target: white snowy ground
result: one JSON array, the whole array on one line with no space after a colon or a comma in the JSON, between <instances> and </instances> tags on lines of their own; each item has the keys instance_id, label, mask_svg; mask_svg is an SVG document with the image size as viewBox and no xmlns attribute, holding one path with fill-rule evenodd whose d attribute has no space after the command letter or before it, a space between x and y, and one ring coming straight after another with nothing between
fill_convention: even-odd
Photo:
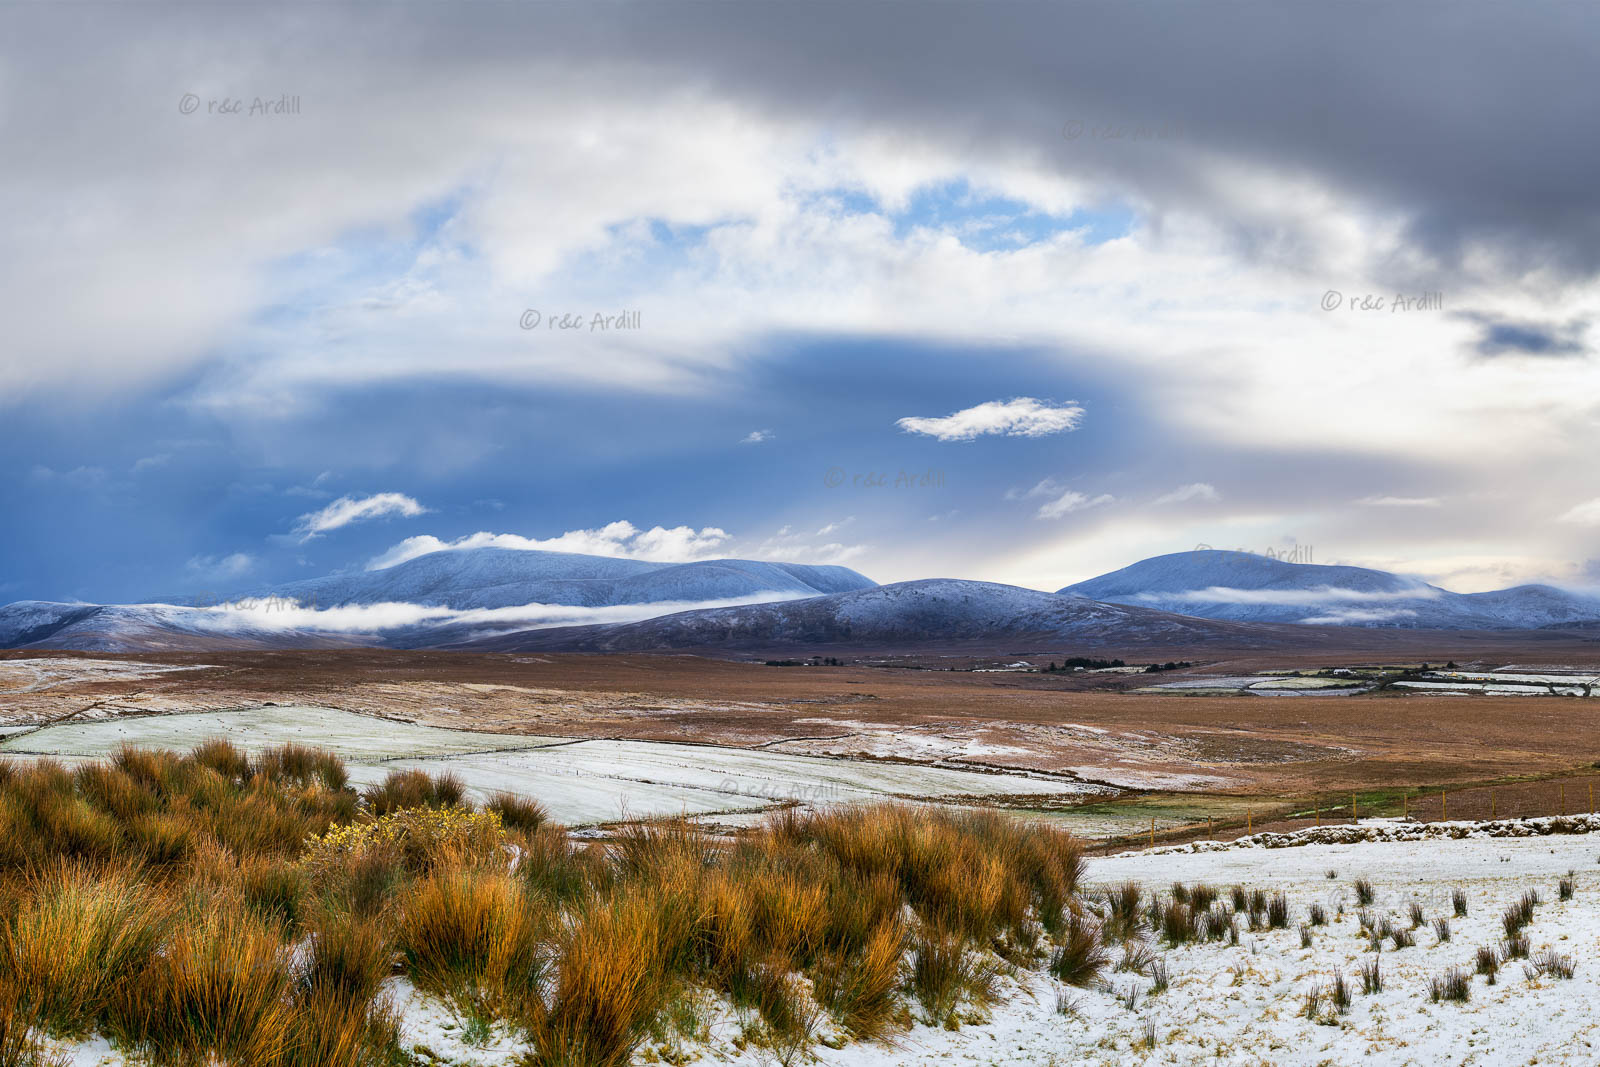
<instances>
[{"instance_id":1,"label":"white snowy ground","mask_svg":"<svg viewBox=\"0 0 1600 1067\"><path fill-rule=\"evenodd\" d=\"M147 716L51 726L2 741L0 758L54 757L70 762L107 756L125 744L186 750L212 737L225 737L252 753L287 741L329 748L345 758L351 780L359 786L379 782L392 770L418 768L432 773L455 772L476 800L503 789L540 800L558 823L574 826L659 815L749 813L790 802L818 805L896 798L923 800L951 797L1035 796L1045 798L1100 791L1097 787L1067 779L1017 773L992 773L893 762L805 756L768 750L632 741L592 740L483 733L437 728L314 707L272 706L224 711Z\"/></svg>"},{"instance_id":2,"label":"white snowy ground","mask_svg":"<svg viewBox=\"0 0 1600 1067\"><path fill-rule=\"evenodd\" d=\"M950 1032L921 1027L899 1037L897 1047L862 1045L817 1049L819 1063L835 1067L880 1067L927 1063L1073 1067L1080 1064L1334 1065L1358 1062L1388 1065L1597 1064L1600 1053L1600 834L1513 838L1452 838L1270 848L1245 847L1196 852L1139 853L1089 861L1089 893L1131 879L1166 893L1174 880L1286 892L1293 910L1290 929L1242 934L1240 947L1216 943L1160 952L1171 973L1171 988L1128 1009L1116 996L1134 986L1148 991L1150 979L1124 972L1106 972L1107 989L1073 990L1031 973L1009 986L1010 998L988 1010L988 1021ZM1430 1003L1427 980L1452 965L1471 965L1477 946L1500 943L1502 911L1531 887L1544 899L1527 931L1534 954L1548 947L1574 959L1575 978L1529 980L1520 960L1503 964L1495 986L1474 975L1469 1003ZM1358 930L1353 881L1369 879L1377 893L1373 912L1406 928L1409 902L1420 901L1428 918L1449 917L1452 940L1439 944L1430 925L1416 931L1416 947L1380 953L1384 989L1371 996L1361 994L1360 966L1373 957ZM1355 989L1349 1015L1317 1023L1301 1014L1307 989L1327 982L1337 966ZM1330 925L1314 929L1312 949L1302 949L1296 927L1314 902L1329 909ZM1557 880L1570 869L1577 871L1575 899L1557 902ZM750 1050L741 1056L706 1054L706 1060L758 1067L763 1057ZM1469 916L1451 917L1450 892L1460 886L1469 894ZM1144 1049L1145 1022L1154 1022L1157 1046ZM1074 1005L1071 1015L1057 1012L1059 992Z\"/></svg>"},{"instance_id":3,"label":"white snowy ground","mask_svg":"<svg viewBox=\"0 0 1600 1067\"><path fill-rule=\"evenodd\" d=\"M1290 929L1242 934L1239 947L1216 943L1161 952L1171 972L1171 988L1128 1009L1116 995L1152 982L1134 973L1107 971L1105 988L1074 990L1028 971L1004 983L1005 999L954 1032L919 1025L887 1045L816 1046L816 1062L831 1067L885 1067L929 1063L1071 1067L1081 1064L1335 1065L1359 1061L1385 1065L1596 1064L1600 1051L1600 833L1509 838L1473 837L1274 847L1219 847L1212 851L1161 851L1090 860L1087 889L1091 893L1130 878L1165 893L1174 880L1209 883L1225 891L1234 884L1288 894L1294 919ZM1505 963L1494 986L1474 975L1469 1003L1430 1003L1427 980L1452 965L1470 965L1477 946L1499 943L1503 910L1531 887L1544 898L1527 932L1535 954L1547 946L1574 959L1573 979L1528 979L1519 960ZM422 1044L444 1062L470 1067L497 1067L513 1062L519 1043L499 1032L483 1047L473 1047L446 1008L396 979L390 990L403 1010L407 1045ZM1409 902L1420 901L1428 918L1449 917L1453 938L1440 944L1429 925L1416 931L1417 946L1379 954L1385 988L1373 996L1360 993L1360 966L1373 957L1358 930L1353 883L1367 878L1377 891L1374 912L1406 928ZM753 1046L735 1049L736 1022L726 1010L712 1013L712 1044L687 1049L691 1062L771 1067L776 1057ZM1314 1022L1301 1014L1307 988L1327 981L1336 966L1356 990L1349 1015ZM63 1047L74 1067L122 1067L123 1061L101 1040ZM1329 909L1330 925L1314 929L1311 949L1302 949L1296 928L1313 902ZM1574 869L1578 888L1572 902L1557 901L1557 880ZM1450 892L1458 886L1468 893L1469 916L1451 917ZM1155 1023L1155 1049L1142 1047L1147 1021ZM1062 992L1073 1007L1067 1015L1056 1008Z\"/></svg>"},{"instance_id":4,"label":"white snowy ground","mask_svg":"<svg viewBox=\"0 0 1600 1067\"><path fill-rule=\"evenodd\" d=\"M1520 838L1467 838L1127 855L1089 862L1089 891L1131 879L1165 893L1174 880L1286 892L1294 915L1290 929L1242 934L1239 948L1216 943L1162 952L1171 974L1171 988L1128 1009L1114 995L1135 985L1148 990L1150 980L1127 973L1107 973L1112 990L1068 990L1077 1012L1067 1017L1056 1012L1057 985L1033 977L1025 994L991 1009L991 1022L952 1034L917 1029L899 1051L860 1047L822 1051L821 1062L842 1067L880 1067L900 1063L941 1062L1049 1065L1100 1064L1342 1064L1360 1060L1382 1064L1595 1064L1600 1054L1600 834ZM1519 960L1504 964L1494 987L1475 975L1468 1004L1430 1003L1427 980L1452 965L1470 966L1477 947L1501 941L1501 912L1531 887L1543 898L1528 933L1534 953L1549 947L1574 959L1575 978L1528 980ZM1381 952L1384 989L1369 997L1360 992L1360 966L1372 957L1358 931L1353 881L1367 878L1377 891L1374 912L1406 928L1409 902L1420 901L1428 919L1450 918L1452 938L1441 945L1430 926L1416 931L1416 947ZM1352 1010L1329 1026L1300 1015L1308 988L1328 981L1335 966L1356 989ZM1302 949L1296 927L1314 902L1329 909L1330 925L1314 929L1312 949ZM1578 873L1574 900L1557 902L1557 881L1569 868ZM1467 918L1451 918L1450 892L1459 885L1470 897ZM1142 1049L1145 1021L1155 1022L1157 1047Z\"/></svg>"}]
</instances>

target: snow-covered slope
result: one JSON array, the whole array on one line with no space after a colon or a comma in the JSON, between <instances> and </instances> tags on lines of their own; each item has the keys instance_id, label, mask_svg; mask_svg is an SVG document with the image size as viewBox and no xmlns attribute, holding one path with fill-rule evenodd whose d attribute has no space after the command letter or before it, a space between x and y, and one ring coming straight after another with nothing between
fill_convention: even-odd
<instances>
[{"instance_id":1,"label":"snow-covered slope","mask_svg":"<svg viewBox=\"0 0 1600 1067\"><path fill-rule=\"evenodd\" d=\"M1088 646L1184 645L1220 641L1259 647L1289 644L1291 635L1276 628L1230 624L991 583L932 578L790 602L688 611L625 625L570 627L508 634L472 643L469 648L506 650L526 649L616 651L685 648L768 648L848 645L856 648L927 646L952 643L1035 641L1066 642Z\"/></svg>"},{"instance_id":2,"label":"snow-covered slope","mask_svg":"<svg viewBox=\"0 0 1600 1067\"><path fill-rule=\"evenodd\" d=\"M1355 567L1292 563L1243 552L1199 550L1154 557L1060 590L1101 600L1209 618L1244 621L1441 629L1533 628L1600 618L1600 600L1538 584L1479 594L1460 594L1385 571Z\"/></svg>"},{"instance_id":3,"label":"snow-covered slope","mask_svg":"<svg viewBox=\"0 0 1600 1067\"><path fill-rule=\"evenodd\" d=\"M870 587L875 583L851 569L834 566L813 566L732 559L673 564L565 553L494 548L433 552L385 569L311 579L260 590L255 595L291 598L318 608L398 602L467 610L509 607L532 603L598 607L662 601L707 601L749 596L760 593L816 595Z\"/></svg>"},{"instance_id":4,"label":"snow-covered slope","mask_svg":"<svg viewBox=\"0 0 1600 1067\"><path fill-rule=\"evenodd\" d=\"M237 613L167 605L93 605L24 601L0 607L0 648L33 648L112 652L189 651L228 649L297 648L331 648L378 644L375 634L325 631L312 627L296 629L256 624Z\"/></svg>"},{"instance_id":5,"label":"snow-covered slope","mask_svg":"<svg viewBox=\"0 0 1600 1067\"><path fill-rule=\"evenodd\" d=\"M19 602L0 609L0 646L119 651L237 648L309 648L388 644L417 648L493 629L622 616L630 621L690 606L793 599L873 587L875 583L849 568L735 560L672 564L563 553L486 548L432 553L386 569L325 577L259 590L225 604L181 605L162 603L115 605Z\"/></svg>"}]
</instances>

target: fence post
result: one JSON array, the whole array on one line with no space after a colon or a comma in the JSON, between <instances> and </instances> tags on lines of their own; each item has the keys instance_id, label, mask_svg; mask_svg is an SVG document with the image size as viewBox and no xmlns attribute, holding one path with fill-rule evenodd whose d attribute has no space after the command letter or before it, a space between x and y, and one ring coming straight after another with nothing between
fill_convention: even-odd
<instances>
[{"instance_id":1,"label":"fence post","mask_svg":"<svg viewBox=\"0 0 1600 1067\"><path fill-rule=\"evenodd\" d=\"M1253 827L1252 814L1251 810L1247 807L1247 834L1253 832Z\"/></svg>"},{"instance_id":2,"label":"fence post","mask_svg":"<svg viewBox=\"0 0 1600 1067\"><path fill-rule=\"evenodd\" d=\"M1490 792L1491 808L1491 820L1496 819L1496 794L1495 790L1491 788Z\"/></svg>"},{"instance_id":3,"label":"fence post","mask_svg":"<svg viewBox=\"0 0 1600 1067\"><path fill-rule=\"evenodd\" d=\"M1566 814L1565 807L1564 781L1558 784L1559 808L1559 813L1564 816Z\"/></svg>"},{"instance_id":4,"label":"fence post","mask_svg":"<svg viewBox=\"0 0 1600 1067\"><path fill-rule=\"evenodd\" d=\"M1448 821L1447 796L1447 791L1441 790L1441 817L1442 821Z\"/></svg>"},{"instance_id":5,"label":"fence post","mask_svg":"<svg viewBox=\"0 0 1600 1067\"><path fill-rule=\"evenodd\" d=\"M1352 816L1352 820L1353 824L1357 824L1359 821L1356 795L1353 793L1351 798Z\"/></svg>"},{"instance_id":6,"label":"fence post","mask_svg":"<svg viewBox=\"0 0 1600 1067\"><path fill-rule=\"evenodd\" d=\"M1150 839L1150 845L1153 849L1155 845L1155 817L1151 816Z\"/></svg>"},{"instance_id":7,"label":"fence post","mask_svg":"<svg viewBox=\"0 0 1600 1067\"><path fill-rule=\"evenodd\" d=\"M1408 799L1408 794L1402 792L1403 810L1403 820L1409 818Z\"/></svg>"}]
</instances>

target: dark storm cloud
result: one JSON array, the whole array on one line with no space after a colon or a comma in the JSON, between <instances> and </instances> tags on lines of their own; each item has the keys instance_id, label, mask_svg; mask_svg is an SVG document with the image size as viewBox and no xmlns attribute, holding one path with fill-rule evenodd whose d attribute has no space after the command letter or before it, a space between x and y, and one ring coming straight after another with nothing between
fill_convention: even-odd
<instances>
[{"instance_id":1,"label":"dark storm cloud","mask_svg":"<svg viewBox=\"0 0 1600 1067\"><path fill-rule=\"evenodd\" d=\"M1587 320L1579 319L1560 324L1543 324L1507 319L1487 313L1464 312L1454 316L1480 326L1480 336L1470 347L1481 356L1529 355L1544 357L1568 357L1588 354L1585 339L1589 324Z\"/></svg>"},{"instance_id":2,"label":"dark storm cloud","mask_svg":"<svg viewBox=\"0 0 1600 1067\"><path fill-rule=\"evenodd\" d=\"M1403 215L1415 254L1392 266L1400 282L1448 276L1476 246L1491 245L1498 270L1514 276L1545 266L1578 276L1600 271L1600 139L1592 136L1593 104L1600 77L1600 8L1585 5L1177 4L798 4L664 4L510 12L474 8L464 21L454 9L450 46L462 56L520 48L538 24L540 50L615 62L781 111L921 132L970 148L1036 153L1063 171L1129 187L1157 203L1202 208L1235 225L1244 246L1296 261L1314 258L1294 224L1258 211L1248 190L1231 188L1217 159L1258 166L1286 177L1314 176L1356 202ZM1108 132L1140 126L1170 134L1141 141ZM527 21L521 31L477 22L503 18ZM1068 122L1082 123L1085 131L1071 140L1062 133Z\"/></svg>"},{"instance_id":3,"label":"dark storm cloud","mask_svg":"<svg viewBox=\"0 0 1600 1067\"><path fill-rule=\"evenodd\" d=\"M942 139L957 150L1032 155L1069 174L1100 180L1164 206L1199 208L1232 225L1245 249L1315 269L1313 245L1290 219L1273 216L1216 163L1241 163L1289 178L1314 177L1357 204L1400 214L1413 247L1390 267L1404 284L1449 276L1476 246L1491 245L1496 272L1513 277L1544 266L1578 277L1600 271L1600 139L1591 135L1600 60L1600 9L1587 5L1415 4L862 4L808 3L732 5L699 3L300 7L271 12L148 5L7 14L21 29L7 50L24 101L5 122L22 130L53 122L55 136L86 123L81 109L106 108L130 90L164 88L145 48L170 58L172 86L195 72L245 72L261 85L282 77L286 93L307 82L342 99L307 97L307 107L349 107L351 121L405 128L376 95L354 109L352 94L379 91L383 69L459 91L478 84L486 96L518 93L518 76L556 62L592 71L597 89L705 90L780 115L857 124ZM1143 141L1108 133L1125 125L1169 132ZM536 119L543 102L530 91L525 111ZM1062 136L1074 121L1086 132Z\"/></svg>"}]
</instances>

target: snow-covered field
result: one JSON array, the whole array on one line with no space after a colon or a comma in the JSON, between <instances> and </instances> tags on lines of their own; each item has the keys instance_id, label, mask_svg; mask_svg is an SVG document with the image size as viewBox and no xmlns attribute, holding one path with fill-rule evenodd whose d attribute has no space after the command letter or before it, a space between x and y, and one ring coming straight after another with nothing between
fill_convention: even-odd
<instances>
[{"instance_id":1,"label":"snow-covered field","mask_svg":"<svg viewBox=\"0 0 1600 1067\"><path fill-rule=\"evenodd\" d=\"M0 661L0 694L15 694L33 692L71 683L109 681L129 681L174 672L217 669L206 665L176 666L134 661L107 660L83 658L38 658Z\"/></svg>"},{"instance_id":2,"label":"snow-covered field","mask_svg":"<svg viewBox=\"0 0 1600 1067\"><path fill-rule=\"evenodd\" d=\"M1002 1000L950 1031L919 1025L888 1044L817 1045L815 1062L830 1067L886 1067L937 1062L1044 1067L1079 1065L1340 1065L1356 1062L1390 1065L1590 1065L1600 1060L1600 834L1511 837L1487 836L1274 847L1221 846L1209 851L1136 853L1090 861L1087 888L1091 896L1131 878L1150 891L1168 892L1173 881L1211 884L1224 892L1234 885L1287 895L1292 913L1288 929L1241 933L1239 945L1218 942L1156 951L1170 972L1170 988L1154 995L1147 975L1108 969L1102 987L1074 990L1028 970L1001 982ZM1575 976L1529 978L1520 959L1505 962L1494 985L1473 974L1467 1003L1430 1001L1428 981L1454 965L1471 969L1476 949L1502 942L1501 913L1530 888L1543 898L1527 931L1534 955L1548 948L1573 960ZM391 991L403 1011L407 1043L424 1045L444 1062L474 1067L500 1067L514 1062L519 1044L505 1032L474 1048L444 1005L396 980ZM1354 884L1359 877L1372 883L1374 917L1408 930L1410 903L1419 902L1428 922L1414 931L1415 946L1372 953L1360 930ZM710 1046L689 1049L687 1062L772 1067L773 1053L736 1045L737 1023L725 1006L710 1006ZM1314 1020L1303 1014L1307 990L1329 983L1337 967L1353 990L1346 1015L1325 1008ZM125 1063L103 1040L62 1047L75 1067L121 1067ZM1314 903L1327 909L1328 925L1312 928L1312 947L1303 949L1297 927ZM1382 971L1382 991L1362 993L1360 967L1376 958ZM1575 870L1575 898L1557 900L1558 879ZM1468 916L1454 917L1450 895L1458 887L1467 894ZM1452 936L1442 943L1430 924L1446 917ZM1155 1048L1144 1047L1153 1028Z\"/></svg>"},{"instance_id":3,"label":"snow-covered field","mask_svg":"<svg viewBox=\"0 0 1600 1067\"><path fill-rule=\"evenodd\" d=\"M562 738L479 733L422 726L331 709L293 706L265 707L195 713L143 716L49 726L7 743L2 752L96 758L113 753L123 744L186 750L210 738L223 737L251 753L290 742L328 748L350 761L376 761L396 755L426 756L534 747L560 742Z\"/></svg>"},{"instance_id":4,"label":"snow-covered field","mask_svg":"<svg viewBox=\"0 0 1600 1067\"><path fill-rule=\"evenodd\" d=\"M417 768L436 774L448 771L459 774L477 800L502 789L540 800L559 823L581 825L657 815L747 813L790 802L819 805L889 798L928 800L944 797L1068 796L1097 790L1064 778L972 771L885 761L838 759L761 750L695 745L496 734L437 728L314 707L273 706L201 713L147 716L53 726L5 739L0 756L26 758L47 755L70 762L107 756L124 744L186 750L212 737L225 737L251 753L290 741L332 749L346 760L351 779L361 785L378 782L392 770Z\"/></svg>"},{"instance_id":5,"label":"snow-covered field","mask_svg":"<svg viewBox=\"0 0 1600 1067\"><path fill-rule=\"evenodd\" d=\"M1282 930L1242 933L1238 948L1221 942L1157 952L1170 971L1170 988L1151 997L1149 977L1108 970L1105 989L1074 990L1029 972L1008 986L1009 998L987 1011L988 1021L951 1033L920 1027L901 1037L900 1047L856 1046L818 1050L820 1063L836 1067L873 1067L930 1062L1057 1067L1082 1064L1398 1065L1596 1064L1600 1052L1600 834L1543 837L1447 839L1273 848L1245 847L1193 853L1133 854L1089 861L1089 893L1133 878L1150 891L1169 892L1173 880L1285 892L1291 904L1291 926ZM1528 978L1519 959L1504 963L1494 986L1474 974L1468 1003L1431 1002L1428 981L1453 965L1471 968L1476 949L1502 941L1501 913L1529 888L1543 897L1527 932L1534 955L1549 947L1576 963L1574 978ZM1361 877L1375 889L1374 915L1407 929L1409 903L1420 901L1427 919L1448 918L1452 939L1441 944L1430 924L1415 931L1416 946L1394 950L1387 941L1378 957L1384 988L1371 996L1361 993L1361 965L1374 958L1360 932L1353 883ZM1302 1014L1307 990L1329 982L1338 967L1355 993L1349 1013L1312 1020ZM1313 929L1311 949L1302 948L1297 927L1315 902L1328 909L1329 925ZM1557 901L1557 880L1570 869L1576 871L1576 897ZM1453 918L1450 894L1458 886L1468 893L1468 917ZM1136 986L1142 993L1132 1010L1118 997ZM755 1066L761 1059L750 1053L726 1061ZM1153 1024L1157 1046L1145 1049L1146 1024ZM1071 1012L1057 1011L1060 993Z\"/></svg>"}]
</instances>

